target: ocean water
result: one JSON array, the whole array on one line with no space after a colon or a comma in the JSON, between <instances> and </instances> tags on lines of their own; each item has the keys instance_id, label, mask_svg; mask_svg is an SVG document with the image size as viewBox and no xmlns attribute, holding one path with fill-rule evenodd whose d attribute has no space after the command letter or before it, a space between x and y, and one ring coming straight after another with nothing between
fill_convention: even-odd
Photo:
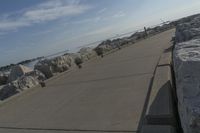
<instances>
[{"instance_id":1,"label":"ocean water","mask_svg":"<svg viewBox=\"0 0 200 133\"><path fill-rule=\"evenodd\" d=\"M36 60L29 63L23 65L26 66L30 68L34 69L34 65L40 60Z\"/></svg>"},{"instance_id":2,"label":"ocean water","mask_svg":"<svg viewBox=\"0 0 200 133\"><path fill-rule=\"evenodd\" d=\"M37 60L24 64L22 65L32 68L33 70L35 65L38 61L46 59L51 59L56 57L61 56L67 53L65 50L64 52L60 52L52 55L47 56L41 59Z\"/></svg>"}]
</instances>

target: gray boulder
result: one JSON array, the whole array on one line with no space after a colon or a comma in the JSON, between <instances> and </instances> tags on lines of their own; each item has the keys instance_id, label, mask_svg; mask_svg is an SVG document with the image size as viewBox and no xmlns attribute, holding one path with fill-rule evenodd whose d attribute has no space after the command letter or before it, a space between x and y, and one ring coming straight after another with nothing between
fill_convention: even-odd
<instances>
[{"instance_id":1,"label":"gray boulder","mask_svg":"<svg viewBox=\"0 0 200 133\"><path fill-rule=\"evenodd\" d=\"M49 63L49 61L43 60L44 61L39 61L34 67L35 70L39 70L40 71L44 74L46 78L51 78L53 76L53 72L52 67Z\"/></svg>"},{"instance_id":2,"label":"gray boulder","mask_svg":"<svg viewBox=\"0 0 200 133\"><path fill-rule=\"evenodd\" d=\"M104 41L95 48L95 50L97 50L101 49L103 54L104 53L105 53L115 48L113 44L112 46L112 41L111 40L108 40Z\"/></svg>"},{"instance_id":3,"label":"gray boulder","mask_svg":"<svg viewBox=\"0 0 200 133\"><path fill-rule=\"evenodd\" d=\"M80 49L79 53L78 51L79 56L82 60L84 62L89 60L97 55L96 52L91 48L88 47Z\"/></svg>"},{"instance_id":4,"label":"gray boulder","mask_svg":"<svg viewBox=\"0 0 200 133\"><path fill-rule=\"evenodd\" d=\"M25 76L21 77L19 80L15 81L18 83L19 87L19 89L23 91L24 90L29 89L27 88L31 88L39 84L39 80L38 80L35 78L31 76Z\"/></svg>"},{"instance_id":5,"label":"gray boulder","mask_svg":"<svg viewBox=\"0 0 200 133\"><path fill-rule=\"evenodd\" d=\"M192 28L188 29L182 30L177 29L176 32L176 42L182 42L197 38L199 38L200 34L200 28Z\"/></svg>"},{"instance_id":6,"label":"gray boulder","mask_svg":"<svg viewBox=\"0 0 200 133\"><path fill-rule=\"evenodd\" d=\"M73 62L73 60L71 56L67 55L63 55L63 56L56 57L51 59L47 59L40 61L35 65L34 69L37 70L41 71L46 77L47 78L49 78L53 76L55 74L53 73L58 73L66 71L72 66Z\"/></svg>"},{"instance_id":7,"label":"gray boulder","mask_svg":"<svg viewBox=\"0 0 200 133\"><path fill-rule=\"evenodd\" d=\"M11 82L16 80L27 73L31 72L34 70L32 69L22 65L17 65L13 67L12 68L9 75L8 80L8 82Z\"/></svg>"},{"instance_id":8,"label":"gray boulder","mask_svg":"<svg viewBox=\"0 0 200 133\"><path fill-rule=\"evenodd\" d=\"M183 129L185 133L200 133L200 78L200 70L199 72L200 64L200 15L196 16L194 16L187 18L182 19L181 21L182 23L177 26L175 40L176 42L173 55L174 67L176 82L177 93L178 101L178 105L179 115L181 120L181 124Z\"/></svg>"},{"instance_id":9,"label":"gray boulder","mask_svg":"<svg viewBox=\"0 0 200 133\"><path fill-rule=\"evenodd\" d=\"M176 81L177 92L178 100L178 106L181 123L185 133L196 133L200 132L200 95L200 65L200 39L196 39L187 42L179 43L175 45L173 60L174 60L174 66Z\"/></svg>"},{"instance_id":10,"label":"gray boulder","mask_svg":"<svg viewBox=\"0 0 200 133\"><path fill-rule=\"evenodd\" d=\"M145 37L145 32L137 32L135 33L131 36L132 40L137 40Z\"/></svg>"},{"instance_id":11,"label":"gray boulder","mask_svg":"<svg viewBox=\"0 0 200 133\"><path fill-rule=\"evenodd\" d=\"M14 85L16 84L13 84L9 83L9 84L3 87L0 91L0 100L5 100L5 99L10 97L20 92L20 90L18 90L18 88Z\"/></svg>"},{"instance_id":12,"label":"gray boulder","mask_svg":"<svg viewBox=\"0 0 200 133\"><path fill-rule=\"evenodd\" d=\"M0 86L6 84L8 81L8 76L1 72L0 73Z\"/></svg>"},{"instance_id":13,"label":"gray boulder","mask_svg":"<svg viewBox=\"0 0 200 133\"><path fill-rule=\"evenodd\" d=\"M188 21L185 23L178 24L176 28L176 42L179 42L177 43L181 42L188 41L192 39L199 38L200 34L200 17L196 17L194 18L190 21Z\"/></svg>"},{"instance_id":14,"label":"gray boulder","mask_svg":"<svg viewBox=\"0 0 200 133\"><path fill-rule=\"evenodd\" d=\"M25 74L25 76L31 76L36 79L40 81L43 81L47 79L43 73L37 70L35 70L31 72Z\"/></svg>"},{"instance_id":15,"label":"gray boulder","mask_svg":"<svg viewBox=\"0 0 200 133\"><path fill-rule=\"evenodd\" d=\"M3 100L9 97L21 92L25 90L33 87L39 84L39 81L33 77L31 76L23 76L19 78L16 81L12 81L12 82L6 85L2 88L0 90L0 100Z\"/></svg>"}]
</instances>

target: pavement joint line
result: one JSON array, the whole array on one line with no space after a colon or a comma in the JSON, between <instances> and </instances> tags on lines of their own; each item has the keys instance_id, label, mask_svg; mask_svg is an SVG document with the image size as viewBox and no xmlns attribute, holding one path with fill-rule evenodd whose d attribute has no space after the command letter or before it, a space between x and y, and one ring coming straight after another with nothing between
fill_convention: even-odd
<instances>
[{"instance_id":1,"label":"pavement joint line","mask_svg":"<svg viewBox=\"0 0 200 133\"><path fill-rule=\"evenodd\" d=\"M127 59L120 59L116 61L114 61L110 63L105 63L108 65L112 64L113 66L113 63L117 63L120 62L120 63L134 61L141 60L147 58L154 58L158 56L159 55L154 55L150 56L146 56L134 58L131 58L131 57ZM100 64L97 64L93 66L97 66Z\"/></svg>"},{"instance_id":2,"label":"pavement joint line","mask_svg":"<svg viewBox=\"0 0 200 133\"><path fill-rule=\"evenodd\" d=\"M133 132L137 132L139 131L129 130L104 130L90 129L92 130L88 129L64 129L58 128L60 129L52 128L30 128L14 127L0 127L0 129L15 130L27 130L31 131L29 130L36 131L60 131L67 132L65 131L76 132L107 132L116 133L121 132L128 133Z\"/></svg>"},{"instance_id":3,"label":"pavement joint line","mask_svg":"<svg viewBox=\"0 0 200 133\"><path fill-rule=\"evenodd\" d=\"M163 65L158 65L157 67L170 66L172 65L170 64L161 64Z\"/></svg>"},{"instance_id":4,"label":"pavement joint line","mask_svg":"<svg viewBox=\"0 0 200 133\"><path fill-rule=\"evenodd\" d=\"M148 103L150 96L150 95L152 88L155 76L156 71L158 67L160 59L161 59L161 55L160 54L158 61L154 70L153 75L150 81L147 94L143 108L142 115L141 113L140 120L138 126L138 128L137 128L140 133L140 131L144 123L144 119L146 112L148 104Z\"/></svg>"},{"instance_id":5,"label":"pavement joint line","mask_svg":"<svg viewBox=\"0 0 200 133\"><path fill-rule=\"evenodd\" d=\"M146 58L151 58L159 56L159 54L150 54L152 55L148 55L139 57L140 56L132 58L131 56L126 59L120 59L116 60L121 62L122 61L128 61L132 60L130 61L140 60ZM112 64L114 62L109 63Z\"/></svg>"},{"instance_id":6,"label":"pavement joint line","mask_svg":"<svg viewBox=\"0 0 200 133\"><path fill-rule=\"evenodd\" d=\"M149 55L138 57L133 58L131 59L136 60L146 58L152 58L158 56L158 54L151 54L153 55Z\"/></svg>"},{"instance_id":7,"label":"pavement joint line","mask_svg":"<svg viewBox=\"0 0 200 133\"><path fill-rule=\"evenodd\" d=\"M131 77L141 76L146 75L152 75L152 73L150 72L148 73L140 73L127 75L121 76L116 76L103 78L92 80L81 81L75 82L69 82L68 85L74 85L72 84L82 83L95 82L107 80L118 79L126 78ZM64 84L53 84L55 85L50 85L53 86L58 86L59 85L59 86Z\"/></svg>"}]
</instances>

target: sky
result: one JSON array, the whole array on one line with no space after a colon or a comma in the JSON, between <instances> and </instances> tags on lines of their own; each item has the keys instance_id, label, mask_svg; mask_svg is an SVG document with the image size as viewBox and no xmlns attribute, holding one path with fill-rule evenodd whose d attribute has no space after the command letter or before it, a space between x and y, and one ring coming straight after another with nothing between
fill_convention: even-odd
<instances>
[{"instance_id":1,"label":"sky","mask_svg":"<svg viewBox=\"0 0 200 133\"><path fill-rule=\"evenodd\" d=\"M200 13L200 0L124 0L0 0L0 66L6 65L12 63L16 63L23 60L34 58L40 56L44 56L55 53L60 51L69 50L73 51L83 45L100 40L102 40L124 33L134 31L143 27L155 25L161 23L161 20L167 21L198 13Z\"/></svg>"}]
</instances>

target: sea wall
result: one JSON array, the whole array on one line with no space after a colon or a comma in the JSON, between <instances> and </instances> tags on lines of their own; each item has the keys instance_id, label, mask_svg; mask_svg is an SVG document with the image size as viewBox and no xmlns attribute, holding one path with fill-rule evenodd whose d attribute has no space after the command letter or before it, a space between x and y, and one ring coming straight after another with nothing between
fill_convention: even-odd
<instances>
[{"instance_id":1,"label":"sea wall","mask_svg":"<svg viewBox=\"0 0 200 133\"><path fill-rule=\"evenodd\" d=\"M195 16L194 18L188 20L177 25L175 39L175 46L173 52L173 65L175 73L176 85L176 90L178 101L178 107L181 123L184 133L199 133L200 131L200 18L199 16Z\"/></svg>"}]
</instances>

